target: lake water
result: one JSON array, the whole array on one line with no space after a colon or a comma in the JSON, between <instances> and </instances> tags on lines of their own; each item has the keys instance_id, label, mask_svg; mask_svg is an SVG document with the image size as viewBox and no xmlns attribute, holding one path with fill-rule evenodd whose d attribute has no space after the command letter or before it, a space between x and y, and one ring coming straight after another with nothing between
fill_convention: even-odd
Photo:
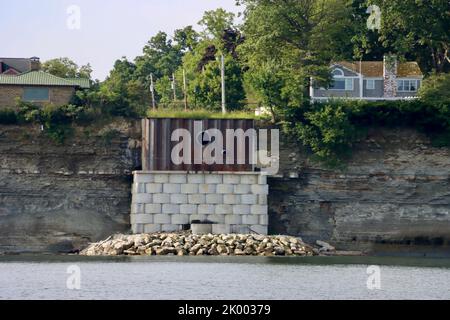
<instances>
[{"instance_id":1,"label":"lake water","mask_svg":"<svg viewBox=\"0 0 450 320\"><path fill-rule=\"evenodd\" d=\"M177 257L95 258L72 256L0 256L0 299L191 299L195 300L224 299L294 299L450 299L450 259L367 257L260 258L247 257ZM376 265L380 268L380 289L368 289L368 282L367 266ZM67 289L67 279L72 276L67 269L80 271L80 290Z\"/></svg>"}]
</instances>

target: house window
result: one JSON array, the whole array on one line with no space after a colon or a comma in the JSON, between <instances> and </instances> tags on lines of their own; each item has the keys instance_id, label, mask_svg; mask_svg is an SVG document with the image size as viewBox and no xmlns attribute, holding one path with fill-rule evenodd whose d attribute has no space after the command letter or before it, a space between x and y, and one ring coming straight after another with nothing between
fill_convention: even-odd
<instances>
[{"instance_id":1,"label":"house window","mask_svg":"<svg viewBox=\"0 0 450 320\"><path fill-rule=\"evenodd\" d=\"M49 99L49 88L24 88L23 100L26 101L48 101Z\"/></svg>"},{"instance_id":2,"label":"house window","mask_svg":"<svg viewBox=\"0 0 450 320\"><path fill-rule=\"evenodd\" d=\"M330 86L330 89L334 90L338 90L353 91L353 78L347 78L344 76L344 72L340 69L337 68L332 71L333 78L333 82Z\"/></svg>"},{"instance_id":3,"label":"house window","mask_svg":"<svg viewBox=\"0 0 450 320\"><path fill-rule=\"evenodd\" d=\"M397 88L399 92L416 92L417 90L418 85L418 81L416 80L398 80L397 83Z\"/></svg>"},{"instance_id":4,"label":"house window","mask_svg":"<svg viewBox=\"0 0 450 320\"><path fill-rule=\"evenodd\" d=\"M334 78L332 85L331 83L330 89L337 90L353 91L353 79L351 78L341 78L335 77L337 78Z\"/></svg>"},{"instance_id":5,"label":"house window","mask_svg":"<svg viewBox=\"0 0 450 320\"><path fill-rule=\"evenodd\" d=\"M366 89L369 90L374 90L375 88L375 80L366 80Z\"/></svg>"}]
</instances>

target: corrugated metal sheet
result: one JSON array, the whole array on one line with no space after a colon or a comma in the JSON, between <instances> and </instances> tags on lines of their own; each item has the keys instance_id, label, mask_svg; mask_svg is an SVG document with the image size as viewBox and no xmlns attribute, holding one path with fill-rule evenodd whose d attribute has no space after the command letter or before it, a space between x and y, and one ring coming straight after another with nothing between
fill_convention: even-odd
<instances>
[{"instance_id":1,"label":"corrugated metal sheet","mask_svg":"<svg viewBox=\"0 0 450 320\"><path fill-rule=\"evenodd\" d=\"M252 159L250 149L250 143L249 139L245 139L245 145L234 142L234 164L226 164L226 158L227 152L231 156L230 150L226 150L227 142L226 129L241 129L245 132L249 129L254 129L254 121L246 119L208 119L204 120L159 118L157 119L144 119L142 122L143 141L142 150L142 162L144 171L204 171L208 172L217 171L253 171ZM202 124L203 132L209 129L217 129L221 131L223 136L223 164L207 164L207 159L202 159L201 164L196 164L195 153L194 149L203 150L207 147L207 144L201 146L201 137L195 129L195 123ZM185 129L189 131L191 138L191 164L184 163L179 165L175 164L171 158L172 150L180 141L171 141L172 133L177 129ZM240 150L241 154L245 154L245 164L238 164L238 146L242 149L244 146L246 151ZM255 139L252 143L256 143Z\"/></svg>"}]
</instances>

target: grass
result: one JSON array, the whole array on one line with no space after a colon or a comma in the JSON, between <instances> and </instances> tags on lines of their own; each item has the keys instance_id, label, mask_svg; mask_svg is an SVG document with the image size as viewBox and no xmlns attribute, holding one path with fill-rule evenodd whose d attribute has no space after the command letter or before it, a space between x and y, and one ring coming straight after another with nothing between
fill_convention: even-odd
<instances>
[{"instance_id":1,"label":"grass","mask_svg":"<svg viewBox=\"0 0 450 320\"><path fill-rule=\"evenodd\" d=\"M253 113L250 112L240 111L227 112L225 115L220 112L216 112L205 110L190 110L186 111L182 110L158 109L160 110L152 111L152 110L147 113L147 117L152 118L171 118L192 119L196 119L200 120L207 119L246 119L255 120L260 118Z\"/></svg>"}]
</instances>

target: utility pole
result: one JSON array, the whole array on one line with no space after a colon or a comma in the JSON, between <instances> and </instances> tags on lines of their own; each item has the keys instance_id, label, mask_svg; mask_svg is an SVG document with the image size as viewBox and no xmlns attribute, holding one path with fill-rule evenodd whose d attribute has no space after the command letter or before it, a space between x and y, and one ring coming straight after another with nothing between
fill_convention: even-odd
<instances>
[{"instance_id":1,"label":"utility pole","mask_svg":"<svg viewBox=\"0 0 450 320\"><path fill-rule=\"evenodd\" d=\"M152 100L152 108L154 112L156 109L156 108L155 98L154 91L153 74L150 74L150 83L151 81L150 88Z\"/></svg>"},{"instance_id":2,"label":"utility pole","mask_svg":"<svg viewBox=\"0 0 450 320\"><path fill-rule=\"evenodd\" d=\"M173 80L172 85L174 98L174 102L176 102L177 98L176 93L176 84L175 73L173 73Z\"/></svg>"},{"instance_id":3,"label":"utility pole","mask_svg":"<svg viewBox=\"0 0 450 320\"><path fill-rule=\"evenodd\" d=\"M223 53L221 56L221 77L222 95L222 112L223 114L227 113L226 106L226 101L225 82L225 61Z\"/></svg>"},{"instance_id":4,"label":"utility pole","mask_svg":"<svg viewBox=\"0 0 450 320\"><path fill-rule=\"evenodd\" d=\"M185 69L183 69L183 82L184 94L184 98L185 110L186 112L188 108L187 91L187 87L186 78Z\"/></svg>"}]
</instances>

